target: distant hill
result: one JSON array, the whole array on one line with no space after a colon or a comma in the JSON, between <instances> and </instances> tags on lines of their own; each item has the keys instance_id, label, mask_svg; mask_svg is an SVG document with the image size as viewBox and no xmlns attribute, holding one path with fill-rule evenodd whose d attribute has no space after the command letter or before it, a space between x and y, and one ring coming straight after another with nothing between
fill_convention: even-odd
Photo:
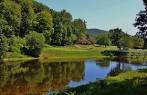
<instances>
[{"instance_id":1,"label":"distant hill","mask_svg":"<svg viewBox=\"0 0 147 95\"><path fill-rule=\"evenodd\" d=\"M87 29L87 34L94 37L97 35L108 32L108 31L103 30L99 29Z\"/></svg>"}]
</instances>

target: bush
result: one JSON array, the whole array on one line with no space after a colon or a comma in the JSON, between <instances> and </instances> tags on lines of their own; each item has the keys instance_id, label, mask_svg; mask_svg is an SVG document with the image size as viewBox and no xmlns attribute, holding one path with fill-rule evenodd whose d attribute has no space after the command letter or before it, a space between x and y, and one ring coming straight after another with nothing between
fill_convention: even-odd
<instances>
[{"instance_id":1,"label":"bush","mask_svg":"<svg viewBox=\"0 0 147 95\"><path fill-rule=\"evenodd\" d=\"M9 39L9 51L12 52L18 52L19 53L21 48L25 46L25 39L18 37L17 37L13 35L13 37L12 35Z\"/></svg>"},{"instance_id":2,"label":"bush","mask_svg":"<svg viewBox=\"0 0 147 95\"><path fill-rule=\"evenodd\" d=\"M26 47L24 48L25 52L25 54L31 55L31 56L35 57L39 57L39 55L41 51L41 50L43 47L45 43L45 39L43 35L44 34L42 34L35 32L31 32L27 35L26 36Z\"/></svg>"}]
</instances>

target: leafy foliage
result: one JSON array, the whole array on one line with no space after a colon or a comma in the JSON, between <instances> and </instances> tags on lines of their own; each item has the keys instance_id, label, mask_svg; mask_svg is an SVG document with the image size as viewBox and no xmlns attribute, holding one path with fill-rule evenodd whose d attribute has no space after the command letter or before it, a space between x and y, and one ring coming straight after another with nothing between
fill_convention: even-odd
<instances>
[{"instance_id":1,"label":"leafy foliage","mask_svg":"<svg viewBox=\"0 0 147 95\"><path fill-rule=\"evenodd\" d=\"M8 51L11 52L16 52L20 53L21 52L20 49L24 47L26 42L25 43L25 39L23 38L17 37L13 35L14 36L12 36L8 39L9 47Z\"/></svg>"},{"instance_id":2,"label":"leafy foliage","mask_svg":"<svg viewBox=\"0 0 147 95\"><path fill-rule=\"evenodd\" d=\"M111 45L111 41L109 35L109 33L105 33L101 34L96 37L97 41L97 44L108 46Z\"/></svg>"},{"instance_id":3,"label":"leafy foliage","mask_svg":"<svg viewBox=\"0 0 147 95\"><path fill-rule=\"evenodd\" d=\"M102 45L108 46L111 45L117 46L119 49L127 49L131 48L140 49L144 48L144 41L141 37L133 36L132 36L128 34L123 32L122 29L116 28L114 29L109 30L109 32L105 33L104 33L97 35L96 40L97 40L97 44Z\"/></svg>"},{"instance_id":4,"label":"leafy foliage","mask_svg":"<svg viewBox=\"0 0 147 95\"><path fill-rule=\"evenodd\" d=\"M14 34L18 34L19 28L20 28L21 14L21 6L10 0L5 0L1 2L0 3L0 33L2 33L6 36L8 37Z\"/></svg>"},{"instance_id":5,"label":"leafy foliage","mask_svg":"<svg viewBox=\"0 0 147 95\"><path fill-rule=\"evenodd\" d=\"M0 58L1 60L4 54L8 49L7 39L2 33L0 36Z\"/></svg>"},{"instance_id":6,"label":"leafy foliage","mask_svg":"<svg viewBox=\"0 0 147 95\"><path fill-rule=\"evenodd\" d=\"M43 12L38 13L36 19L35 18L33 25L34 23L33 27L33 31L34 30L40 33L43 33L46 39L46 43L49 44L50 44L51 40L51 35L53 31L53 29L52 16L49 12L45 11L41 11Z\"/></svg>"},{"instance_id":7,"label":"leafy foliage","mask_svg":"<svg viewBox=\"0 0 147 95\"><path fill-rule=\"evenodd\" d=\"M135 21L134 26L138 28L139 29L139 33L138 31L137 36L142 37L143 38L145 43L144 42L144 47L147 48L147 0L143 0L145 7L145 9L140 11L137 15L136 20L135 18L136 23Z\"/></svg>"},{"instance_id":8,"label":"leafy foliage","mask_svg":"<svg viewBox=\"0 0 147 95\"><path fill-rule=\"evenodd\" d=\"M27 49L36 52L38 52L38 54L35 54L35 56L39 54L41 47L42 49L42 42L44 45L44 39L46 44L53 45L63 46L68 45L75 43L75 41L82 37L86 36L86 22L80 19L73 20L72 16L68 11L64 10L58 12L52 9L51 9L44 5L34 0L1 0L0 3L0 34L2 34L7 37L9 43L9 47L8 51L11 52L20 52L21 50L26 51L24 50L27 46ZM27 39L26 44L24 39ZM32 33L29 32L32 31L36 31ZM37 36L38 40L34 38ZM24 53L27 54L27 51ZM31 42L31 40L33 41L35 42Z\"/></svg>"},{"instance_id":9,"label":"leafy foliage","mask_svg":"<svg viewBox=\"0 0 147 95\"><path fill-rule=\"evenodd\" d=\"M28 51L28 53L34 57L38 57L41 51L41 49L42 49L45 42L45 38L44 38L43 34L38 33L33 31L34 32L30 32L27 36L26 34L26 47Z\"/></svg>"}]
</instances>

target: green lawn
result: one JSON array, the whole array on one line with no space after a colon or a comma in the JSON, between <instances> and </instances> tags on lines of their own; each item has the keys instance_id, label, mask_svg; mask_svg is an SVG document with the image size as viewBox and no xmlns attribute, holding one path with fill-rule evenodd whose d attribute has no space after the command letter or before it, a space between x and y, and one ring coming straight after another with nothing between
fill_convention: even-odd
<instances>
[{"instance_id":1,"label":"green lawn","mask_svg":"<svg viewBox=\"0 0 147 95\"><path fill-rule=\"evenodd\" d=\"M99 58L106 57L100 52L107 50L114 50L117 48L113 46L106 47L102 46L90 45L74 45L72 46L59 47L57 46L46 46L42 51L41 56L40 54L40 59L76 59L80 58L78 59L85 58Z\"/></svg>"}]
</instances>

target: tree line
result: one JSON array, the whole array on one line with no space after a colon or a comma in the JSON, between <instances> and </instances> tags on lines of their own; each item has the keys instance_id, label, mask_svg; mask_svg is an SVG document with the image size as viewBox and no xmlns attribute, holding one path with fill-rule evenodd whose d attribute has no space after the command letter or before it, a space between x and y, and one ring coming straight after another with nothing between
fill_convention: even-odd
<instances>
[{"instance_id":1,"label":"tree line","mask_svg":"<svg viewBox=\"0 0 147 95\"><path fill-rule=\"evenodd\" d=\"M72 15L68 12L66 10L58 11L53 10L42 4L36 1L32 0L0 0L0 59L2 59L4 54L7 52L16 52L28 55L35 57L38 57L45 43L46 44L51 45L64 46L74 44L91 44L95 43L95 40L86 34L86 21L85 21L81 19L73 19ZM106 45L114 45L119 47L117 48L146 48L147 46L147 0L143 0L145 7L145 9L139 12L137 15L134 25L136 27L140 30L139 31L135 36L131 36L125 33L120 29L119 28L113 29L111 29L108 33L102 34L97 36L96 41L97 44L108 46Z\"/></svg>"},{"instance_id":2,"label":"tree line","mask_svg":"<svg viewBox=\"0 0 147 95\"><path fill-rule=\"evenodd\" d=\"M96 36L96 42L97 44L104 45L106 48L106 46L110 46L111 45L116 46L120 49L130 49L128 48L143 49L144 47L144 40L142 38L135 35L136 36L132 36L126 33L121 29L119 28L114 28L116 29L112 29L105 33L99 34L101 35Z\"/></svg>"},{"instance_id":3,"label":"tree line","mask_svg":"<svg viewBox=\"0 0 147 95\"><path fill-rule=\"evenodd\" d=\"M147 0L143 0L143 1L145 8L145 9L140 11L137 15L135 21L134 25L133 23L134 27L135 27L140 31L138 32L137 32L135 36L132 36L122 31L123 30L119 28L113 29L110 30L109 33L102 34L97 36L96 40L98 44L105 45L105 46L110 45L114 45L118 47L119 48L125 48L123 49L132 48L136 48L138 49L147 48Z\"/></svg>"},{"instance_id":4,"label":"tree line","mask_svg":"<svg viewBox=\"0 0 147 95\"><path fill-rule=\"evenodd\" d=\"M81 19L73 19L72 15L68 12L66 10L58 11L53 10L42 4L36 1L32 0L1 0L0 3L0 58L2 58L5 52L19 52L21 53L30 55L34 57L38 57L42 48L44 44L54 45L63 46L70 45L75 43L79 40L77 39L82 39L87 38L86 33L86 21L85 21Z\"/></svg>"}]
</instances>

